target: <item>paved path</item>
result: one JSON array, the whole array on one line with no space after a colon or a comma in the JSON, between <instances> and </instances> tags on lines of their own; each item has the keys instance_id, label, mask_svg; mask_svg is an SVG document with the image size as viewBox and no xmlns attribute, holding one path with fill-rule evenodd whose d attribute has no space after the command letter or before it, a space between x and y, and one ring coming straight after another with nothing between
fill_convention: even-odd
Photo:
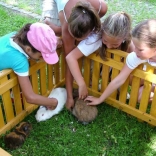
<instances>
[{"instance_id":1,"label":"paved path","mask_svg":"<svg viewBox=\"0 0 156 156\"><path fill-rule=\"evenodd\" d=\"M17 7L15 7L11 5L7 4L3 2L0 2L0 5L8 9L10 9L23 15L29 16L34 18L38 19L42 18L40 17L42 16L35 13L30 12L23 9L21 9Z\"/></svg>"}]
</instances>

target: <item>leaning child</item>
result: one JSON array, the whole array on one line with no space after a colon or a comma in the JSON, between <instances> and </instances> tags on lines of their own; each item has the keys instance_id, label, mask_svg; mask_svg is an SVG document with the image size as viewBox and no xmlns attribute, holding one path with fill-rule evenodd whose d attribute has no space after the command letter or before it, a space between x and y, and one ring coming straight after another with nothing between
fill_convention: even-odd
<instances>
[{"instance_id":1,"label":"leaning child","mask_svg":"<svg viewBox=\"0 0 156 156\"><path fill-rule=\"evenodd\" d=\"M62 43L61 42L60 38L56 37L54 32L48 25L41 23L35 23L31 24L27 24L21 28L18 32L13 32L8 34L1 37L0 38L0 70L9 69L9 68L13 70L17 75L20 86L23 94L27 102L32 104L43 105L49 108L50 109L55 109L58 103L57 99L53 98L48 98L34 93L31 83L29 79L29 64L28 59L38 60L42 58L43 58L45 62L49 64L53 64L57 63L59 59L56 50L57 46Z\"/></svg>"},{"instance_id":2,"label":"leaning child","mask_svg":"<svg viewBox=\"0 0 156 156\"><path fill-rule=\"evenodd\" d=\"M126 63L117 77L112 80L111 82L99 98L94 97L92 96L88 96L85 100L91 101L87 104L90 105L97 105L105 101L106 97L107 98L117 89L124 83L132 71L139 65L143 63L147 62L152 66L156 66L156 19L148 19L150 20L145 20L140 23L133 29L132 34L132 40L135 47L135 50L129 54L128 55L126 59Z\"/></svg>"}]
</instances>

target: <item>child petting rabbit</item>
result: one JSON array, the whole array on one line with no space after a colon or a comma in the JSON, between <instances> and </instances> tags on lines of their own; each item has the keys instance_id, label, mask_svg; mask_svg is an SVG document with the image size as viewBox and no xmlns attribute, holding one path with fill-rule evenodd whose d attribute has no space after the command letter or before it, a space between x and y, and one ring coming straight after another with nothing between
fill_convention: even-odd
<instances>
[{"instance_id":1,"label":"child petting rabbit","mask_svg":"<svg viewBox=\"0 0 156 156\"><path fill-rule=\"evenodd\" d=\"M54 110L50 110L43 106L40 106L35 116L35 117L38 122L43 121L44 121L51 118L53 116L57 114L63 109L67 99L67 93L65 88L56 88L52 90L48 97L49 98L56 98L58 100L58 104L56 108Z\"/></svg>"},{"instance_id":2,"label":"child petting rabbit","mask_svg":"<svg viewBox=\"0 0 156 156\"><path fill-rule=\"evenodd\" d=\"M35 117L38 122L47 120L48 119L49 119L60 112L63 109L67 99L67 93L65 88L56 88L52 90L48 97L51 98L56 98L58 100L58 104L56 108L53 110L49 110L45 107L44 106L40 106L35 116ZM87 124L95 119L98 113L96 106L87 106L87 103L84 101L80 99L78 99L78 91L75 95L75 104L71 112L77 119L79 121L84 124Z\"/></svg>"}]
</instances>

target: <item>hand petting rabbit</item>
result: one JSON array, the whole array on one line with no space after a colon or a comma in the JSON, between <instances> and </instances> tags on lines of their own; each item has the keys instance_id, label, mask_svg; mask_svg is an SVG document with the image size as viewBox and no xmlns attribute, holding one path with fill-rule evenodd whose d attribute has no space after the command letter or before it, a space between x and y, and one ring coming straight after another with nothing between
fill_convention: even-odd
<instances>
[{"instance_id":1,"label":"hand petting rabbit","mask_svg":"<svg viewBox=\"0 0 156 156\"><path fill-rule=\"evenodd\" d=\"M72 114L76 117L78 121L85 125L91 122L96 118L98 114L98 110L96 106L88 106L86 101L80 99L76 99L75 102L75 104L72 110Z\"/></svg>"},{"instance_id":2,"label":"hand petting rabbit","mask_svg":"<svg viewBox=\"0 0 156 156\"><path fill-rule=\"evenodd\" d=\"M87 101L86 101L79 99L78 98L78 91L76 88L73 92L73 97L75 102L74 106L72 110L72 114L76 117L78 121L85 125L91 122L96 118L98 114L98 110L96 106L91 106L87 105Z\"/></svg>"},{"instance_id":3,"label":"hand petting rabbit","mask_svg":"<svg viewBox=\"0 0 156 156\"><path fill-rule=\"evenodd\" d=\"M43 121L44 121L51 118L53 116L57 114L63 109L67 99L67 93L65 88L57 88L53 89L48 97L51 98L56 98L58 101L57 107L53 110L49 110L45 107L44 106L40 106L35 116L35 117L38 122Z\"/></svg>"}]
</instances>

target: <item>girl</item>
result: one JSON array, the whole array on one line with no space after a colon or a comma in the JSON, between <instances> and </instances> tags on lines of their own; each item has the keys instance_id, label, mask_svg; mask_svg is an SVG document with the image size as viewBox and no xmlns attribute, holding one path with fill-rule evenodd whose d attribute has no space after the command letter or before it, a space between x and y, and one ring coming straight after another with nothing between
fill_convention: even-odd
<instances>
[{"instance_id":1,"label":"girl","mask_svg":"<svg viewBox=\"0 0 156 156\"><path fill-rule=\"evenodd\" d=\"M148 62L150 65L155 66L156 66L156 19L151 19L143 21L134 28L132 32L132 40L135 47L135 52L130 53L127 57L126 59L126 63L123 68L119 74L108 86L101 96L98 98L92 96L88 96L85 100L87 100L91 101L87 104L90 105L97 105L101 103L113 92L118 88L125 82L127 78L130 74L136 67L142 63Z\"/></svg>"},{"instance_id":2,"label":"girl","mask_svg":"<svg viewBox=\"0 0 156 156\"><path fill-rule=\"evenodd\" d=\"M107 11L107 7L106 3L102 0L82 0L84 1L76 0L44 0L43 3L43 18L46 23L50 25L50 26L57 34L61 34L62 32L62 37L64 45L65 55L71 53L75 56L77 60L83 56L87 56L97 50L98 46L97 46L100 42L99 40L99 43L95 43L96 40L94 36L100 29L101 27L100 17L104 16ZM66 80L67 98L66 108L70 110L74 105L74 102L72 92L73 77L72 76L68 66L66 66L66 71L65 76ZM79 76L79 80L76 82L79 82L79 86L81 86L79 89L79 98L81 98L82 99L86 97L88 93L87 88L84 83L82 76ZM58 26L58 20L54 19L56 15L56 11L58 12L59 16L60 26ZM86 39L88 43L94 43L92 47L90 49L87 43L86 45ZM78 67L78 62L74 62L74 65L76 72ZM78 46L75 45L75 41L81 41L78 45ZM55 20L56 24L54 24L53 20ZM57 10L53 9L57 7Z\"/></svg>"},{"instance_id":3,"label":"girl","mask_svg":"<svg viewBox=\"0 0 156 156\"><path fill-rule=\"evenodd\" d=\"M23 94L24 94L26 101L29 103L40 105L44 105L51 109L55 109L57 105L57 100L53 98L48 98L34 93L31 83L29 79L29 64L28 60L29 58L35 60L37 60L43 57L46 63L50 64L54 64L58 62L58 56L56 52L57 44L61 44L61 40L55 36L54 32L53 31L48 25L41 23L35 23L33 24L27 24L18 31L20 32L14 32L1 37L0 40L0 70L6 69L10 68L17 74L19 83Z\"/></svg>"},{"instance_id":4,"label":"girl","mask_svg":"<svg viewBox=\"0 0 156 156\"><path fill-rule=\"evenodd\" d=\"M102 24L102 47L99 53L100 57L105 60L106 52L106 50L107 48L112 49L118 49L129 53L133 51L134 50L134 46L131 40L131 21L130 17L127 13L123 12L119 12L111 14L104 20L104 21Z\"/></svg>"},{"instance_id":5,"label":"girl","mask_svg":"<svg viewBox=\"0 0 156 156\"><path fill-rule=\"evenodd\" d=\"M94 49L94 51L96 46L97 50L102 44L101 52L100 50L99 54L103 60L104 59L105 59L106 48L117 49L118 49L129 52L132 51L134 47L131 41L131 37L130 33L131 29L131 22L130 18L128 14L123 12L118 12L120 13L115 13L110 15L106 18L102 24L102 30L100 36L101 37L94 36L96 41L95 44L87 44L89 45L83 48L85 49L83 50L88 51L88 49ZM77 83L79 87L79 96L82 95L84 95L84 88L87 88L83 78L82 77L79 67L77 62L80 57L79 57L72 51L71 53L67 55L66 59L71 72ZM80 97L83 98L85 98L85 96ZM102 41L101 39L102 37Z\"/></svg>"}]
</instances>

